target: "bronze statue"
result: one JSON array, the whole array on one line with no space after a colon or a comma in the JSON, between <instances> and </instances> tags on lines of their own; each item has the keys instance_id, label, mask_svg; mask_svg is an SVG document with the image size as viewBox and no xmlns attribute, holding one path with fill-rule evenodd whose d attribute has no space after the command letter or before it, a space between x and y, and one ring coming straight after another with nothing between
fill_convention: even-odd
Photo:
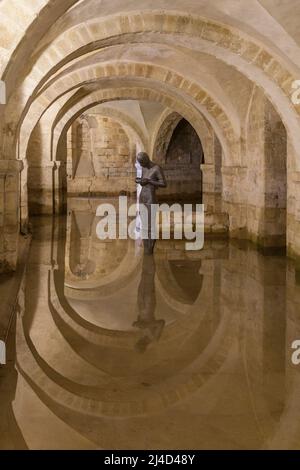
<instances>
[{"instance_id":1,"label":"bronze statue","mask_svg":"<svg viewBox=\"0 0 300 470\"><path fill-rule=\"evenodd\" d=\"M153 254L153 252L156 240L153 236L153 225L155 222L154 212L151 212L151 206L156 204L156 190L159 188L165 188L167 185L163 171L160 166L151 161L147 153L141 151L137 156L137 160L142 168L142 178L136 178L136 183L140 184L142 188L139 198L139 203L144 205L146 209L147 217L146 221L142 211L141 213L142 229L143 232L143 225L147 227L147 233L143 233L144 245L144 250L146 254Z\"/></svg>"}]
</instances>

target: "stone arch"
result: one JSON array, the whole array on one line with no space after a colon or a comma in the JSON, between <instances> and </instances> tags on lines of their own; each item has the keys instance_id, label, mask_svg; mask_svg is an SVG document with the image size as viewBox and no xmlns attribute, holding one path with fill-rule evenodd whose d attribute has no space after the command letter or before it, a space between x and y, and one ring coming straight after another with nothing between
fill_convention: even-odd
<instances>
[{"instance_id":1,"label":"stone arch","mask_svg":"<svg viewBox=\"0 0 300 470\"><path fill-rule=\"evenodd\" d=\"M131 153L131 157L133 162L135 160L136 146L137 144L140 148L147 149L148 148L147 139L142 130L134 120L124 113L116 109L109 108L109 102L107 107L101 107L98 115L105 118L109 118L113 120L122 126L130 139ZM62 158L59 152L58 146L59 142L61 136L56 133L53 139L53 155L55 160L61 160ZM98 118L92 117L96 123L96 127L98 126L97 119ZM84 112L88 112L93 107L85 109ZM90 120L91 115L87 116Z\"/></svg>"},{"instance_id":2,"label":"stone arch","mask_svg":"<svg viewBox=\"0 0 300 470\"><path fill-rule=\"evenodd\" d=\"M83 118L88 124L90 129L95 128L97 128L98 123L97 122L96 118L92 116L88 116L83 114L82 116L82 120Z\"/></svg>"},{"instance_id":3,"label":"stone arch","mask_svg":"<svg viewBox=\"0 0 300 470\"><path fill-rule=\"evenodd\" d=\"M60 134L52 130L52 121L55 120L55 108L50 114L49 118L44 119L43 127L43 134L53 136L42 146L49 146L48 150L44 151L44 155L42 160L37 166L39 174L43 165L48 168L47 173L43 178L50 181L56 174L60 181L66 177L66 171L64 161L66 164L66 154L67 150L66 145L63 140L59 140ZM142 148L147 145L146 138L143 134L142 130L134 123L134 121L116 110L106 109L103 111L110 114L109 115L118 121L124 126L126 120L126 131L131 135L133 139L141 143ZM27 184L27 175L28 161L24 159L24 164L25 168L22 173L21 206L21 215L22 225L26 231L28 215ZM54 210L57 212L64 210L65 202L62 192L54 197L56 209L52 208L52 204L46 204L42 212L50 213ZM93 106L92 104L86 107L80 108L79 112L76 112L76 118ZM40 206L41 197L34 196ZM35 184L42 175L38 175L34 180ZM52 201L50 186L49 201ZM95 101L94 105L99 104ZM89 123L95 125L95 123Z\"/></svg>"},{"instance_id":4,"label":"stone arch","mask_svg":"<svg viewBox=\"0 0 300 470\"><path fill-rule=\"evenodd\" d=\"M147 136L145 135L143 131L137 123L127 114L116 109L110 108L108 103L108 107L102 107L99 111L99 115L113 119L120 124L127 130L129 135L131 136L132 140L136 141L141 147L147 150L148 146Z\"/></svg>"},{"instance_id":5,"label":"stone arch","mask_svg":"<svg viewBox=\"0 0 300 470\"><path fill-rule=\"evenodd\" d=\"M92 128L95 128L95 122L91 124L91 120L87 118L87 116L83 114L74 122L72 130L72 135L71 137L73 145L72 146L75 151L70 156L70 161L68 161L72 170L71 173L73 179L78 169L78 166L80 162L80 156L77 152L82 151L84 140L87 147L87 153L90 157L91 151L91 143L89 137L89 133ZM90 164L92 172L94 173L93 163L91 160Z\"/></svg>"},{"instance_id":6,"label":"stone arch","mask_svg":"<svg viewBox=\"0 0 300 470\"><path fill-rule=\"evenodd\" d=\"M141 258L134 256L135 250L134 243L125 244L126 249L122 254L122 258L118 264L118 266L113 269L108 270L99 277L99 270L96 266L86 277L80 277L80 282L78 282L78 273L74 272L74 253L75 237L80 244L82 239L90 239L89 244L91 246L92 240L96 238L96 218L90 210L89 200L84 200L80 206L80 210L76 209L76 202L71 201L67 219L65 254L65 275L64 284L66 292L77 291L80 287L81 291L87 290L92 299L93 291L97 292L99 297L111 294L117 290L117 285L126 285L136 273L140 265ZM94 208L96 212L96 204ZM90 219L88 224L87 219Z\"/></svg>"},{"instance_id":7,"label":"stone arch","mask_svg":"<svg viewBox=\"0 0 300 470\"><path fill-rule=\"evenodd\" d=\"M54 132L60 133L65 124L64 123L72 118L76 114L87 107L91 107L97 104L122 99L139 99L149 101L161 102L164 105L174 109L182 116L189 120L196 129L200 136L201 134L201 127L200 123L201 119L201 115L198 111L191 108L174 97L155 90L141 87L128 88L121 88L116 90L112 89L108 89L100 91L97 91L89 95L70 108L70 110L66 109L62 115L56 120L56 126Z\"/></svg>"},{"instance_id":8,"label":"stone arch","mask_svg":"<svg viewBox=\"0 0 300 470\"><path fill-rule=\"evenodd\" d=\"M235 141L232 145L230 150L230 154L232 158L237 158L238 152L238 143ZM223 117L221 116L218 117L221 119L221 123L223 127L223 130L226 135L226 137L231 136L232 136L232 132L227 130L226 123L224 125L224 123L221 118ZM26 140L30 134L30 132L29 127L25 133L25 127L23 130L23 135L25 139L25 143L24 141L23 144L23 149L24 147L24 143L26 144ZM219 132L219 136L223 144L224 144L224 137ZM168 106L168 97L161 101L164 101ZM229 151L227 152L226 150L227 146L225 146L224 150L225 154L229 155ZM21 145L22 143L23 136L21 139ZM217 128L215 132L218 132ZM225 125L225 130L224 128Z\"/></svg>"},{"instance_id":9,"label":"stone arch","mask_svg":"<svg viewBox=\"0 0 300 470\"><path fill-rule=\"evenodd\" d=\"M201 134L200 129L204 128L205 130L205 126L202 116L192 114L189 109L185 109L185 107L176 105L176 103L171 103L168 99L168 106L174 105L173 106L180 111L181 116L185 117L195 128L202 137L203 133L203 129ZM136 89L133 95L125 90L124 98L141 98L149 100L157 100L161 102L161 98L159 94L154 95L153 91L145 93L145 90L138 94ZM59 124L59 128L58 135L62 132L63 121L64 122L68 119L72 120L76 107L75 107L70 114L68 113L64 116L62 123ZM107 96L107 100L114 99L119 96L119 93L113 90L111 95L111 93ZM101 96L101 92L97 92L95 95L99 100ZM78 106L79 110L82 105L79 102ZM201 121L204 124L200 125ZM93 100L95 99L93 96Z\"/></svg>"},{"instance_id":10,"label":"stone arch","mask_svg":"<svg viewBox=\"0 0 300 470\"><path fill-rule=\"evenodd\" d=\"M157 125L152 141L153 150L152 151L152 160L164 166L166 176L168 183L168 187L162 191L162 197L167 198L178 198L182 201L185 200L202 201L202 176L201 165L204 161L199 161L199 165L191 167L192 162L189 163L178 160L170 162L166 161L167 155L174 140L175 134L179 129L180 124L185 121L193 130L201 148L201 154L203 151L202 136L207 137L209 133L208 126L202 117L197 128L201 128L200 136L196 131L180 114L167 109L162 115Z\"/></svg>"},{"instance_id":11,"label":"stone arch","mask_svg":"<svg viewBox=\"0 0 300 470\"><path fill-rule=\"evenodd\" d=\"M164 191L170 198L184 202L202 203L203 190L201 166L204 162L204 153L201 140L195 130L188 121L182 118L177 124L173 131L164 156L164 165L166 177L169 186Z\"/></svg>"},{"instance_id":12,"label":"stone arch","mask_svg":"<svg viewBox=\"0 0 300 470\"><path fill-rule=\"evenodd\" d=\"M19 0L3 0L0 7L1 21L3 27L0 42L0 48L3 49L3 55L5 59L1 63L0 72L4 80L9 76L17 61L18 57L24 53L30 55L37 43L37 36L40 40L45 29L39 29L39 23L45 22L51 18L52 24L74 4L76 0L66 0L62 2L59 0L40 0L37 2L33 0L29 0L20 4Z\"/></svg>"},{"instance_id":13,"label":"stone arch","mask_svg":"<svg viewBox=\"0 0 300 470\"><path fill-rule=\"evenodd\" d=\"M103 387L99 387L97 399L86 396L77 396L69 389L73 382L69 380L69 386L66 390L62 381L63 376L58 373L52 373L55 369L42 360L38 349L25 330L26 325L19 322L18 339L18 367L22 374L33 384L35 389L43 396L50 399L50 403L57 403L64 408L68 402L69 414L78 411L79 403L90 415L102 417L116 416L120 417L137 416L141 418L146 414L159 412L168 408L170 404L169 395L171 389L176 398L171 401L179 403L185 397L198 390L211 378L217 375L231 351L235 332L234 321L225 314L212 337L199 340L201 321L195 321L195 317L199 319L199 313L192 312L191 317L197 328L190 329L190 342L195 341L202 350L205 361L202 360L202 354L194 360L193 348L188 348L189 353L185 363L189 373L184 375L184 380L172 380L172 374L169 375L163 388L159 386L155 394L150 396L146 401L140 387L137 395L134 389L136 401L134 409L128 410L129 403L132 402L132 388L113 402L108 402L103 394ZM52 315L59 318L59 327L63 335L66 334L72 348L76 341L80 346L88 344L90 346L81 348L82 358L88 363L93 359L86 354L90 349L94 355L94 350L98 348L109 352L110 361L105 361L104 370L108 370L117 365L118 358L122 352L125 363L129 365L132 361L132 345L135 339L133 334L121 334L102 331L90 331L82 324L76 324L70 315L70 306L66 314L66 300L54 295L49 302ZM159 343L160 348L169 352L172 347L176 352L176 341L178 345L178 332L182 328L181 321L166 334L165 341ZM157 363L157 357L143 357L143 362L133 363L134 367L126 368L127 376L138 370L142 370L146 360L151 364L151 359ZM217 350L216 354L204 356L207 348ZM172 360L175 370L182 368L180 361L174 362L174 355ZM118 347L114 350L113 346L117 339Z\"/></svg>"}]
</instances>

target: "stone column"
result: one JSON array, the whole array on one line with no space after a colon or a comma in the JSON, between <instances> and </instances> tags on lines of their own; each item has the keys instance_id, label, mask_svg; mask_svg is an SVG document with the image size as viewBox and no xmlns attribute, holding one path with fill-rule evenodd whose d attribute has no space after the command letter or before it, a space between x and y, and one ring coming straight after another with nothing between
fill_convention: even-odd
<instances>
[{"instance_id":1,"label":"stone column","mask_svg":"<svg viewBox=\"0 0 300 470\"><path fill-rule=\"evenodd\" d=\"M16 269L18 249L19 227L19 190L20 172L22 168L22 162L15 160L0 160L0 273L12 271Z\"/></svg>"},{"instance_id":2,"label":"stone column","mask_svg":"<svg viewBox=\"0 0 300 470\"><path fill-rule=\"evenodd\" d=\"M53 214L54 210L54 185L56 162L52 161L48 161L38 165L31 164L28 169L28 190L29 208L29 212L34 215L46 214L49 215Z\"/></svg>"},{"instance_id":3,"label":"stone column","mask_svg":"<svg viewBox=\"0 0 300 470\"><path fill-rule=\"evenodd\" d=\"M289 256L300 258L300 172L296 171L292 172L292 171L288 173L288 195L287 228L287 249Z\"/></svg>"},{"instance_id":4,"label":"stone column","mask_svg":"<svg viewBox=\"0 0 300 470\"><path fill-rule=\"evenodd\" d=\"M56 161L54 165L54 214L61 214L65 212L67 203L66 199L67 191L66 183L67 173L67 167L66 162Z\"/></svg>"},{"instance_id":5,"label":"stone column","mask_svg":"<svg viewBox=\"0 0 300 470\"><path fill-rule=\"evenodd\" d=\"M275 247L284 248L286 244L286 216L287 194L286 172L287 149L287 136L285 128L276 110L258 88L254 93L249 111L243 161L248 166L248 181L244 182L242 189L246 193L247 209L247 229L249 238L254 242L265 248Z\"/></svg>"},{"instance_id":6,"label":"stone column","mask_svg":"<svg viewBox=\"0 0 300 470\"><path fill-rule=\"evenodd\" d=\"M229 217L229 229L231 237L242 238L247 238L247 195L245 190L248 186L247 182L248 170L246 167L238 166L227 166L222 168L223 191L222 196L223 201L222 206L224 212L228 213Z\"/></svg>"}]
</instances>

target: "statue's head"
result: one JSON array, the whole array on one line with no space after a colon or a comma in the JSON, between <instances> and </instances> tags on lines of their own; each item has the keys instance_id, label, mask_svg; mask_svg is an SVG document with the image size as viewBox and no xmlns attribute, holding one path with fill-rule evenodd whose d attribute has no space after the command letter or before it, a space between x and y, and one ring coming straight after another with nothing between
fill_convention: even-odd
<instances>
[{"instance_id":1,"label":"statue's head","mask_svg":"<svg viewBox=\"0 0 300 470\"><path fill-rule=\"evenodd\" d=\"M139 152L137 156L137 160L142 167L148 167L150 162L150 159L148 154L144 152Z\"/></svg>"}]
</instances>

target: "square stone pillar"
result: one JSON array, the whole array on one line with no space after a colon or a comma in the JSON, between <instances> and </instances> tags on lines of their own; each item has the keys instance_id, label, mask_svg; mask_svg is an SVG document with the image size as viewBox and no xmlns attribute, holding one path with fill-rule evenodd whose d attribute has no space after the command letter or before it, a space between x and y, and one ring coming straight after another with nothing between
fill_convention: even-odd
<instances>
[{"instance_id":1,"label":"square stone pillar","mask_svg":"<svg viewBox=\"0 0 300 470\"><path fill-rule=\"evenodd\" d=\"M0 160L0 273L12 271L16 269L18 250L19 226L19 215L20 211L19 206L19 196L20 174L22 167L22 162L15 160Z\"/></svg>"},{"instance_id":2,"label":"square stone pillar","mask_svg":"<svg viewBox=\"0 0 300 470\"><path fill-rule=\"evenodd\" d=\"M66 212L67 202L67 163L59 161L55 161L53 166L54 194L54 214L62 214Z\"/></svg>"}]
</instances>

